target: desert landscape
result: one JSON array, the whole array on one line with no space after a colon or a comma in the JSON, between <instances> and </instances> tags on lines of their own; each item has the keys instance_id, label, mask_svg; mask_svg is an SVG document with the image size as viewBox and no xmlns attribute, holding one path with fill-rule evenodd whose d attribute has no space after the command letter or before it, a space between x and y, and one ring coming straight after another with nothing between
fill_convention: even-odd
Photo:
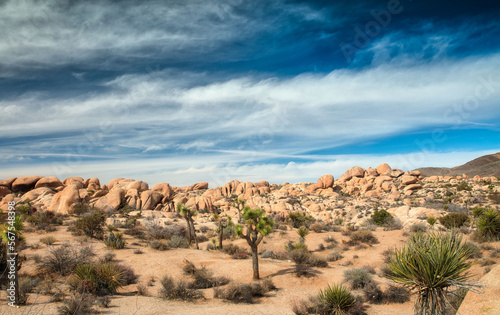
<instances>
[{"instance_id":1,"label":"desert landscape","mask_svg":"<svg viewBox=\"0 0 500 315\"><path fill-rule=\"evenodd\" d=\"M493 238L483 239L478 223L484 211L493 211L498 218L500 206L500 180L494 176L422 176L420 171L404 171L382 164L372 168L352 167L337 179L325 174L316 183L276 184L232 181L221 187L209 188L207 183L198 183L185 187L172 187L167 182L151 186L141 180L117 178L104 185L96 178L67 178L62 181L54 177L30 176L0 180L1 206L5 218L9 203L16 202L16 212L22 219L22 244L19 248L22 264L19 270L20 294L24 305L14 309L6 306L8 299L5 289L0 297L2 314L225 314L235 312L243 314L307 314L307 300L329 285L342 285L352 293L357 302L348 314L412 314L416 298L416 294L390 278L389 264L394 257L394 249L401 248L416 234L457 233L470 251L467 257L473 282L480 286L475 292L449 287L456 295L448 294L447 314L497 314L500 249L498 222ZM245 209L262 209L262 215L272 220L258 247L259 280L253 279L251 248L237 226L245 226ZM97 268L104 265L117 267L116 285L104 288L91 284L93 278L80 270L84 264ZM478 158L486 168L500 155ZM193 230L197 239L189 239Z\"/></svg>"}]
</instances>

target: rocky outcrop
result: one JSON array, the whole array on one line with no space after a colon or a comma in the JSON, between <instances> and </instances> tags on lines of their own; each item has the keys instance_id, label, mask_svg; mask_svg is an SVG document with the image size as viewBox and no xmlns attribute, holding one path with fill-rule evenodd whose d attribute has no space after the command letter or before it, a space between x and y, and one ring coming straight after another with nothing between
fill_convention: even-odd
<instances>
[{"instance_id":1,"label":"rocky outcrop","mask_svg":"<svg viewBox=\"0 0 500 315\"><path fill-rule=\"evenodd\" d=\"M20 177L15 179L11 186L11 190L14 192L27 192L35 188L36 184L42 177L43 176L26 176L24 177Z\"/></svg>"},{"instance_id":2,"label":"rocky outcrop","mask_svg":"<svg viewBox=\"0 0 500 315\"><path fill-rule=\"evenodd\" d=\"M57 177L44 177L37 181L35 188L45 187L49 187L56 188L64 185L63 184Z\"/></svg>"},{"instance_id":3,"label":"rocky outcrop","mask_svg":"<svg viewBox=\"0 0 500 315\"><path fill-rule=\"evenodd\" d=\"M73 204L80 199L79 189L78 185L72 184L66 187L61 191L53 195L51 202L49 206L48 210L51 211L62 214L68 214Z\"/></svg>"},{"instance_id":4,"label":"rocky outcrop","mask_svg":"<svg viewBox=\"0 0 500 315\"><path fill-rule=\"evenodd\" d=\"M500 293L500 282L497 280L500 279L500 265L496 265L484 276L480 280L480 284L484 285L483 294L479 294L469 291L459 307L457 314L478 315L490 315L497 314L500 309L500 299L498 298Z\"/></svg>"}]
</instances>

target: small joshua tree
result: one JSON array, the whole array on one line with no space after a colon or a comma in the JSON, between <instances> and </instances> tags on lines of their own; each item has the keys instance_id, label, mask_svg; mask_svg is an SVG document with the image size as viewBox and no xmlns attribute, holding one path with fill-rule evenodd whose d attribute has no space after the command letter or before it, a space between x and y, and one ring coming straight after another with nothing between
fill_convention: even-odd
<instances>
[{"instance_id":1,"label":"small joshua tree","mask_svg":"<svg viewBox=\"0 0 500 315\"><path fill-rule=\"evenodd\" d=\"M221 250L223 249L224 229L227 227L231 227L234 226L231 216L223 217L216 213L213 216L215 221L218 222L217 232L218 234L218 249Z\"/></svg>"},{"instance_id":2,"label":"small joshua tree","mask_svg":"<svg viewBox=\"0 0 500 315\"><path fill-rule=\"evenodd\" d=\"M242 199L237 198L239 197L234 197L234 206L237 208L239 217L238 223L242 223L244 222L244 218L242 216L242 211L244 210L246 201Z\"/></svg>"},{"instance_id":3,"label":"small joshua tree","mask_svg":"<svg viewBox=\"0 0 500 315\"><path fill-rule=\"evenodd\" d=\"M300 237L300 243L304 244L305 242L305 237L309 234L309 230L304 226L301 226L297 231L297 232Z\"/></svg>"},{"instance_id":4,"label":"small joshua tree","mask_svg":"<svg viewBox=\"0 0 500 315\"><path fill-rule=\"evenodd\" d=\"M242 237L246 240L252 251L253 271L253 279L257 280L261 277L259 276L258 255L258 245L262 242L263 238L271 232L274 222L265 215L263 210L259 209L252 209L247 206L243 210L242 217L244 220L245 231L242 225L239 224L234 228L237 235Z\"/></svg>"},{"instance_id":5,"label":"small joshua tree","mask_svg":"<svg viewBox=\"0 0 500 315\"><path fill-rule=\"evenodd\" d=\"M196 237L196 232L195 230L193 216L197 216L197 211L189 208L184 204L180 202L177 206L177 211L183 216L187 223L188 239L189 244L190 246L193 240L194 239L196 246L197 249L199 249L198 241Z\"/></svg>"}]
</instances>

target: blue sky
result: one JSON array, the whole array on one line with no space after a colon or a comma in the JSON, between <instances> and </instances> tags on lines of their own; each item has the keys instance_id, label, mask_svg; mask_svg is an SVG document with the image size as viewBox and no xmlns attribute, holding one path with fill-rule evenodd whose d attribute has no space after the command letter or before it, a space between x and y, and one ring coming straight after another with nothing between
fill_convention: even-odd
<instances>
[{"instance_id":1,"label":"blue sky","mask_svg":"<svg viewBox=\"0 0 500 315\"><path fill-rule=\"evenodd\" d=\"M153 183L168 182L180 186L207 180L213 188L232 179L257 181L265 179L275 183L313 181L325 173L339 176L350 166L374 167L383 162L402 169L412 169L424 166L456 166L481 155L500 152L500 4L496 1L306 1L88 1L50 0L42 1L0 1L0 178L29 175L99 177L104 182L116 177L128 177Z\"/></svg>"}]
</instances>

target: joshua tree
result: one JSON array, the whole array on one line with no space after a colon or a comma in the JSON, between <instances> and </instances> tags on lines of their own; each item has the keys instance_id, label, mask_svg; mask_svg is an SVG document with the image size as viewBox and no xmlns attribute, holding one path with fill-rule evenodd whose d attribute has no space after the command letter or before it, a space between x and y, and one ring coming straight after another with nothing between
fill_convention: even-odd
<instances>
[{"instance_id":1,"label":"joshua tree","mask_svg":"<svg viewBox=\"0 0 500 315\"><path fill-rule=\"evenodd\" d=\"M305 237L309 234L309 230L304 226L301 226L297 231L297 232L300 237L300 243L304 244L305 242Z\"/></svg>"},{"instance_id":2,"label":"joshua tree","mask_svg":"<svg viewBox=\"0 0 500 315\"><path fill-rule=\"evenodd\" d=\"M223 249L224 229L229 226L230 227L234 226L231 216L223 217L216 213L214 213L213 218L214 216L214 220L218 222L218 226L217 231L219 235L218 236L218 249L221 250Z\"/></svg>"},{"instance_id":3,"label":"joshua tree","mask_svg":"<svg viewBox=\"0 0 500 315\"><path fill-rule=\"evenodd\" d=\"M184 218L186 220L188 233L188 241L190 246L193 240L194 239L196 246L197 249L199 249L198 241L197 240L193 217L197 215L197 211L189 208L184 204L180 202L177 206L177 210Z\"/></svg>"},{"instance_id":4,"label":"joshua tree","mask_svg":"<svg viewBox=\"0 0 500 315\"><path fill-rule=\"evenodd\" d=\"M234 206L237 208L238 212L239 218L238 222L241 223L245 222L242 216L242 212L245 207L245 205L246 201L242 199L237 198L239 197L234 197Z\"/></svg>"},{"instance_id":5,"label":"joshua tree","mask_svg":"<svg viewBox=\"0 0 500 315\"><path fill-rule=\"evenodd\" d=\"M239 224L235 227L236 234L242 237L246 240L252 251L253 271L253 279L257 280L261 277L259 276L258 255L258 246L266 235L267 236L272 230L274 222L265 215L263 210L259 209L250 209L247 205L243 210L242 216L244 220L245 231L243 230L243 226Z\"/></svg>"},{"instance_id":6,"label":"joshua tree","mask_svg":"<svg viewBox=\"0 0 500 315\"><path fill-rule=\"evenodd\" d=\"M414 291L417 295L414 309L416 315L436 315L445 313L446 299L446 293L451 287L468 289L473 291L480 286L473 284L469 279L473 276L466 273L473 263L469 261L470 255L470 248L461 244L462 238L455 232L447 234L427 234L417 233L413 235L408 244L396 250L388 266L390 273L387 277L401 284Z\"/></svg>"}]
</instances>

